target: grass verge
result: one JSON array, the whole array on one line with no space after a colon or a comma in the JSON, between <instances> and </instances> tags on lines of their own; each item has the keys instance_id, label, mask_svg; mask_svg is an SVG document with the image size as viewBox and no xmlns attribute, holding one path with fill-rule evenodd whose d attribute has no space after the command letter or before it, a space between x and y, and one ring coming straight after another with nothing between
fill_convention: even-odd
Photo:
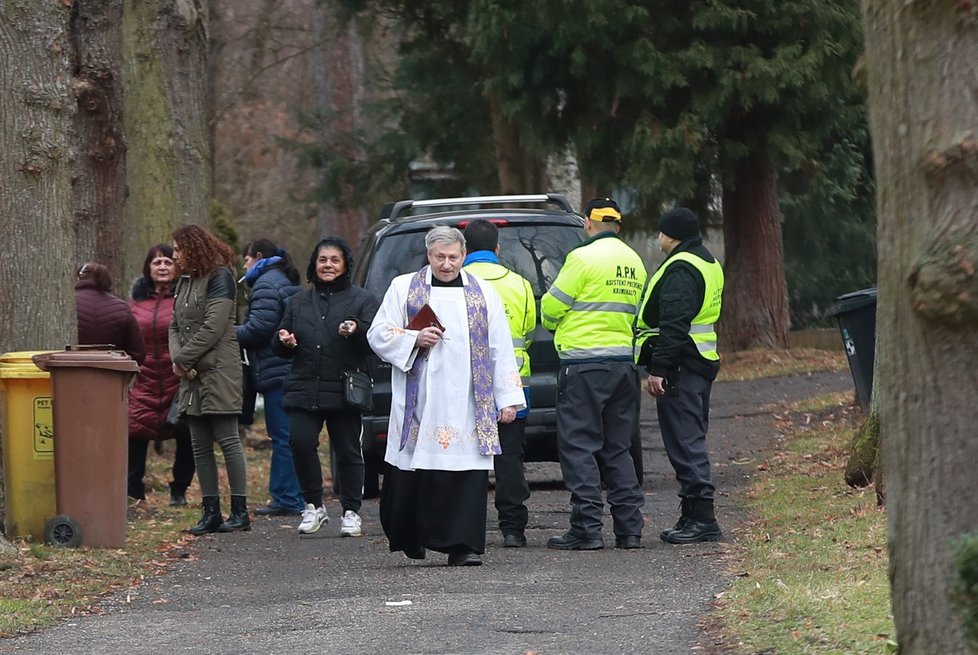
<instances>
[{"instance_id":1,"label":"grass verge","mask_svg":"<svg viewBox=\"0 0 978 655\"><path fill-rule=\"evenodd\" d=\"M840 371L848 369L848 361L844 352L812 349L793 349L789 350L750 350L723 355L718 381L739 381L823 371Z\"/></svg>"},{"instance_id":2,"label":"grass verge","mask_svg":"<svg viewBox=\"0 0 978 655\"><path fill-rule=\"evenodd\" d=\"M844 483L845 451L860 415L851 406L851 394L834 394L782 408L776 413L783 438L780 450L758 466L757 479L748 496L748 507L754 517L737 533L732 555L737 578L732 587L717 599L718 612L708 630L720 652L743 654L776 653L780 655L823 653L869 654L894 652L895 633L889 599L885 514L877 507L874 489L853 490Z\"/></svg>"}]
</instances>

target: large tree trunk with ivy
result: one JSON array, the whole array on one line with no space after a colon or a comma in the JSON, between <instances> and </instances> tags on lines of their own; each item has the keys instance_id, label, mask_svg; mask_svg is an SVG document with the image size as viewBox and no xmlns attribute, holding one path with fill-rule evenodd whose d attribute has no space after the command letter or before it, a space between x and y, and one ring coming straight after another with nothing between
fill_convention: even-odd
<instances>
[{"instance_id":1,"label":"large tree trunk with ivy","mask_svg":"<svg viewBox=\"0 0 978 655\"><path fill-rule=\"evenodd\" d=\"M976 529L975 512L978 501L973 462L978 461L978 403L974 402L978 378L978 104L978 9L969 2L898 2L867 0L863 2L871 119L878 188L879 302L878 312L880 419L883 469L886 482L892 604L901 655L974 653L975 643L968 644L951 599L963 577L953 555L960 539ZM976 598L963 598L974 622ZM970 635L978 634L978 625L970 624Z\"/></svg>"},{"instance_id":2,"label":"large tree trunk with ivy","mask_svg":"<svg viewBox=\"0 0 978 655\"><path fill-rule=\"evenodd\" d=\"M779 208L776 170L765 152L758 151L736 163L732 183L724 184L723 201L724 262L726 282L723 303L723 317L719 324L723 349L731 351L753 348L787 348L789 325L788 299L785 279L782 234L782 216Z\"/></svg>"},{"instance_id":3,"label":"large tree trunk with ivy","mask_svg":"<svg viewBox=\"0 0 978 655\"><path fill-rule=\"evenodd\" d=\"M124 122L128 142L127 171L128 198L125 209L126 226L124 275L127 280L139 275L147 248L157 242L170 242L172 230L182 224L193 223L209 226L212 177L207 105L208 16L206 0L125 0L123 20L123 69L125 92Z\"/></svg>"},{"instance_id":4,"label":"large tree trunk with ivy","mask_svg":"<svg viewBox=\"0 0 978 655\"><path fill-rule=\"evenodd\" d=\"M125 202L125 142L122 113L123 101L121 66L122 46L121 42L122 0L75 0L71 9L70 32L74 69L72 89L78 104L74 122L76 149L72 184L75 239L75 262L97 261L107 265L116 283L122 280L123 213Z\"/></svg>"},{"instance_id":5,"label":"large tree trunk with ivy","mask_svg":"<svg viewBox=\"0 0 978 655\"><path fill-rule=\"evenodd\" d=\"M0 256L0 351L59 349L76 340L76 323L73 288L74 271L71 205L71 133L75 103L69 88L70 80L68 25L69 13L63 2L28 3L0 0L0 123L0 219L3 223L4 241Z\"/></svg>"}]
</instances>

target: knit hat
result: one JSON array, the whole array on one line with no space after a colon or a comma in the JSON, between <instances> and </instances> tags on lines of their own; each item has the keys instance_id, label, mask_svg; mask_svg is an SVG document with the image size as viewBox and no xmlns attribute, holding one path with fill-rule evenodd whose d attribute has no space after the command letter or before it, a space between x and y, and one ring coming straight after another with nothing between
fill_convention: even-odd
<instances>
[{"instance_id":1,"label":"knit hat","mask_svg":"<svg viewBox=\"0 0 978 655\"><path fill-rule=\"evenodd\" d=\"M661 215L657 227L658 231L667 236L677 240L682 241L699 235L699 220L696 214L687 208L677 207L667 211Z\"/></svg>"},{"instance_id":2,"label":"knit hat","mask_svg":"<svg viewBox=\"0 0 978 655\"><path fill-rule=\"evenodd\" d=\"M620 222L622 215L620 209L615 201L608 198L597 198L590 201L587 206L585 212L585 217L596 222Z\"/></svg>"}]
</instances>

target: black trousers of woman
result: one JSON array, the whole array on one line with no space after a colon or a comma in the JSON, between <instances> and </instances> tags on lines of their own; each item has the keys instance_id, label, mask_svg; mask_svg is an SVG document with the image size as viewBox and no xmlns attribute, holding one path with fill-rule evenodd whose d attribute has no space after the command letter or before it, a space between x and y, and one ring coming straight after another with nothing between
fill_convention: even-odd
<instances>
[{"instance_id":1,"label":"black trousers of woman","mask_svg":"<svg viewBox=\"0 0 978 655\"><path fill-rule=\"evenodd\" d=\"M325 422L333 456L336 460L340 501L344 511L349 510L359 513L363 500L364 466L361 444L362 422L360 413L355 411L315 412L290 409L289 414L292 458L304 502L319 507L323 505L323 473L318 451L320 433Z\"/></svg>"},{"instance_id":2,"label":"black trousers of woman","mask_svg":"<svg viewBox=\"0 0 978 655\"><path fill-rule=\"evenodd\" d=\"M149 446L152 441L144 439L128 439L128 462L127 493L129 497L136 499L145 499L145 490L144 479L146 468L146 460ZM176 445L172 472L173 480L170 484L171 495L185 495L186 490L192 482L195 471L194 456L189 434L175 439Z\"/></svg>"}]
</instances>

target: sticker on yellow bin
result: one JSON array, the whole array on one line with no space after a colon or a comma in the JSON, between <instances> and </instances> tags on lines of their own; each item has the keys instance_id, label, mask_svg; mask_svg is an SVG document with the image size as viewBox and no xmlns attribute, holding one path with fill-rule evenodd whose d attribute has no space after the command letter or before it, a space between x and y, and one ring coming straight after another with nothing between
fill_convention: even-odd
<instances>
[{"instance_id":1,"label":"sticker on yellow bin","mask_svg":"<svg viewBox=\"0 0 978 655\"><path fill-rule=\"evenodd\" d=\"M54 441L52 407L50 397L37 396L33 400L33 423L34 429L33 450L35 459L53 459L54 447Z\"/></svg>"}]
</instances>

